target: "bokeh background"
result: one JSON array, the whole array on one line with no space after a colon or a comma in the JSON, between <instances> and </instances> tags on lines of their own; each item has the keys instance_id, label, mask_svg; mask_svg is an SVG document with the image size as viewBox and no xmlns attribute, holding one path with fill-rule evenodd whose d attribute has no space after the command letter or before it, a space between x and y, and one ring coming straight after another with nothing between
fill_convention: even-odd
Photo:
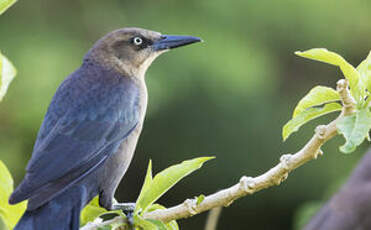
<instances>
[{"instance_id":1,"label":"bokeh background","mask_svg":"<svg viewBox=\"0 0 371 230\"><path fill-rule=\"evenodd\" d=\"M18 69L18 74L0 107L0 159L6 163L13 175L17 184L23 178L25 166L29 158L37 132L48 105L57 87L66 76L79 67L84 54L95 41L109 31L126 26L142 27L170 34L188 34L202 37L205 42L172 51L159 58L147 72L147 80L149 91L149 108L144 128L133 162L118 191L117 198L121 201L135 201L141 186L149 158L153 160L155 172L183 160L206 155L215 155L216 159L206 164L204 168L185 179L165 195L159 202L167 206L174 205L189 197L211 193L236 183L242 175L254 176L264 172L278 162L280 155L298 150L311 137L315 126L329 121L334 115L312 122L304 127L283 144L281 136L281 128L290 117L297 102L314 86L319 84L333 87L341 74L337 68L296 57L293 51L319 47L325 47L341 54L355 66L366 57L370 49L371 1L363 0L342 1L336 0L315 0L307 1L287 0L277 1L239 0L235 1L219 0L189 0L185 1L163 0L126 1L122 0L34 0L18 2L0 18L0 47ZM298 169L281 185L239 200L223 211L218 229L294 229L297 224L298 210L305 205L326 199L346 177L366 150L367 143L350 155L341 154L337 148L344 141L339 136L323 147L324 156ZM181 229L203 229L206 213L180 222Z\"/></svg>"}]
</instances>

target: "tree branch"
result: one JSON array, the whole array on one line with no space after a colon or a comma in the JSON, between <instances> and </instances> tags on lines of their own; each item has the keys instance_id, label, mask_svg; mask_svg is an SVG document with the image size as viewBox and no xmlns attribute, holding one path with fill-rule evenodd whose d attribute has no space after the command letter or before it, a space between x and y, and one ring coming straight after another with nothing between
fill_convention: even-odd
<instances>
[{"instance_id":1,"label":"tree branch","mask_svg":"<svg viewBox=\"0 0 371 230\"><path fill-rule=\"evenodd\" d=\"M327 125L321 125L316 128L313 136L302 149L295 153L282 155L278 164L261 175L254 177L243 176L237 184L207 196L205 198L200 204L197 204L197 199L187 199L181 204L166 209L158 210L144 214L143 217L147 219L153 219L165 222L189 217L214 208L223 206L226 207L239 198L249 195L259 191L279 184L287 179L289 173L307 162L314 159L323 154L320 147L337 134L336 124L339 119L354 112L355 107L355 103L348 89L348 81L344 79L337 81L337 90L341 98L343 105L343 109L340 115L334 120ZM94 228L84 229L87 230L96 229Z\"/></svg>"}]
</instances>

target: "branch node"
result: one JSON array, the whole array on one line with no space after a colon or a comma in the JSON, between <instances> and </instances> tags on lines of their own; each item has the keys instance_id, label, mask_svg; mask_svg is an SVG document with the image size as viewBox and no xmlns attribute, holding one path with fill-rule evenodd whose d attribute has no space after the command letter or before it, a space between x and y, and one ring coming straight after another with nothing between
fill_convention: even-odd
<instances>
[{"instance_id":1,"label":"branch node","mask_svg":"<svg viewBox=\"0 0 371 230\"><path fill-rule=\"evenodd\" d=\"M223 206L225 207L229 207L234 201L232 198L230 201L226 202Z\"/></svg>"},{"instance_id":2,"label":"branch node","mask_svg":"<svg viewBox=\"0 0 371 230\"><path fill-rule=\"evenodd\" d=\"M319 157L317 156L322 156L323 155L323 151L320 149L313 155L313 159L317 159Z\"/></svg>"},{"instance_id":3,"label":"branch node","mask_svg":"<svg viewBox=\"0 0 371 230\"><path fill-rule=\"evenodd\" d=\"M317 126L315 130L315 134L320 140L324 140L325 139L325 135L327 130L327 126L325 125L320 125L318 126Z\"/></svg>"},{"instance_id":4,"label":"branch node","mask_svg":"<svg viewBox=\"0 0 371 230\"><path fill-rule=\"evenodd\" d=\"M281 164L283 168L287 171L289 171L290 167L291 166L289 166L292 155L290 154L285 154L281 156L280 159Z\"/></svg>"},{"instance_id":5,"label":"branch node","mask_svg":"<svg viewBox=\"0 0 371 230\"><path fill-rule=\"evenodd\" d=\"M242 176L240 180L239 183L240 181L240 186L243 190L244 192L248 194L252 194L255 186L257 184L253 181L255 180L251 177L243 176L243 178Z\"/></svg>"},{"instance_id":6,"label":"branch node","mask_svg":"<svg viewBox=\"0 0 371 230\"><path fill-rule=\"evenodd\" d=\"M336 88L341 98L344 109L344 113L346 114L350 114L354 112L356 102L352 96L350 92L348 87L349 85L349 83L347 79L342 79L337 82L337 86Z\"/></svg>"},{"instance_id":7,"label":"branch node","mask_svg":"<svg viewBox=\"0 0 371 230\"><path fill-rule=\"evenodd\" d=\"M336 124L339 118L343 117L355 109L355 104L352 104L351 100L354 100L350 94L346 80L338 81L338 86L337 88L343 103L352 105L348 110L344 105L342 112L337 119L325 126L319 126L315 129L315 133L311 139L297 152L293 154L286 154L281 156L279 165L278 164L261 175L254 178L243 176L238 183L226 189L208 196L197 207L197 200L186 199L184 203L164 210L157 210L149 213L145 213L144 217L148 219L154 219L167 222L173 220L189 217L210 209L216 207L224 205L226 207L239 198L253 193L280 183L287 179L289 173L307 162L323 154L320 148L323 144L332 138L337 134Z\"/></svg>"},{"instance_id":8,"label":"branch node","mask_svg":"<svg viewBox=\"0 0 371 230\"><path fill-rule=\"evenodd\" d=\"M348 81L345 79L341 79L337 81L336 91L337 90L339 92L343 91L344 90L348 87Z\"/></svg>"},{"instance_id":9,"label":"branch node","mask_svg":"<svg viewBox=\"0 0 371 230\"><path fill-rule=\"evenodd\" d=\"M283 174L279 181L278 185L287 179L289 174L288 173L287 171L285 174Z\"/></svg>"},{"instance_id":10,"label":"branch node","mask_svg":"<svg viewBox=\"0 0 371 230\"><path fill-rule=\"evenodd\" d=\"M196 211L196 205L197 207L195 200L190 199L186 199L184 202L184 204L187 208L187 210L191 215L195 215L199 212Z\"/></svg>"}]
</instances>

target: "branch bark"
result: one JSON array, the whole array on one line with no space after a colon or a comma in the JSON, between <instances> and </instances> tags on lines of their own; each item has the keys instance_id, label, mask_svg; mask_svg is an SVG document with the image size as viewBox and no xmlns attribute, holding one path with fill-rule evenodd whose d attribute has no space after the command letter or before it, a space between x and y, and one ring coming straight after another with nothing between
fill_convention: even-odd
<instances>
[{"instance_id":1,"label":"branch bark","mask_svg":"<svg viewBox=\"0 0 371 230\"><path fill-rule=\"evenodd\" d=\"M287 179L289 173L299 167L311 160L315 159L320 155L322 155L321 146L337 134L336 124L339 119L354 112L355 106L354 100L351 95L348 88L348 81L344 79L337 81L337 91L339 92L343 105L343 110L337 118L328 124L316 127L314 136L304 145L304 147L294 154L288 154L282 155L278 164L261 175L254 177L243 176L237 184L207 196L205 198L199 205L196 199L187 199L181 204L162 210L157 210L144 214L143 217L147 219L153 219L165 222L189 217L214 208L223 206L226 207L233 203L236 200L247 195L250 195L261 190L277 185ZM94 228L84 229L87 230L96 229Z\"/></svg>"}]
</instances>

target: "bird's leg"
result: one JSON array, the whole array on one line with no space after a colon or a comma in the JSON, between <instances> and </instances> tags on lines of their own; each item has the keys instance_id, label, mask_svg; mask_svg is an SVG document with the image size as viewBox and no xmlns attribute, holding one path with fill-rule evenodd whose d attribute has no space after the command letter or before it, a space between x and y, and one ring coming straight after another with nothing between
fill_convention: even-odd
<instances>
[{"instance_id":1,"label":"bird's leg","mask_svg":"<svg viewBox=\"0 0 371 230\"><path fill-rule=\"evenodd\" d=\"M121 203L117 202L115 198L113 198L112 209L113 210L122 210L126 215L130 213L133 213L135 209L135 205L137 204L133 203Z\"/></svg>"},{"instance_id":2,"label":"bird's leg","mask_svg":"<svg viewBox=\"0 0 371 230\"><path fill-rule=\"evenodd\" d=\"M105 191L100 194L99 199L100 206L110 211L115 210L122 210L126 215L130 213L134 212L135 208L135 203L121 203L117 202L112 193Z\"/></svg>"},{"instance_id":3,"label":"bird's leg","mask_svg":"<svg viewBox=\"0 0 371 230\"><path fill-rule=\"evenodd\" d=\"M125 214L127 218L128 222L130 226L133 226L134 222L133 216L136 204L137 203L118 203L114 197L112 203L113 201L112 208L114 210L122 210Z\"/></svg>"},{"instance_id":4,"label":"bird's leg","mask_svg":"<svg viewBox=\"0 0 371 230\"><path fill-rule=\"evenodd\" d=\"M100 206L110 211L117 210L122 210L125 215L126 215L129 225L133 225L134 223L133 216L135 208L136 203L120 203L112 196L107 196L106 194L102 193L101 193L99 198Z\"/></svg>"}]
</instances>

